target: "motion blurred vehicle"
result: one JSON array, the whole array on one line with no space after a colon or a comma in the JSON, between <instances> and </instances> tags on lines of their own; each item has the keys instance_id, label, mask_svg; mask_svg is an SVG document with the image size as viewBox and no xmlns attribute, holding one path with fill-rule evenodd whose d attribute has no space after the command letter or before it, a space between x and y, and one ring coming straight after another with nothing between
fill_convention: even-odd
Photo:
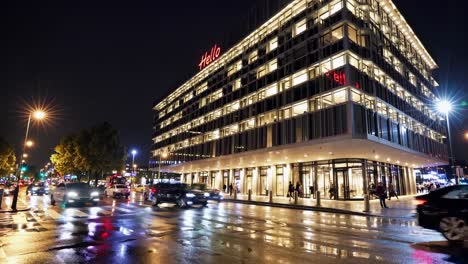
<instances>
[{"instance_id":1,"label":"motion blurred vehicle","mask_svg":"<svg viewBox=\"0 0 468 264\"><path fill-rule=\"evenodd\" d=\"M208 187L206 184L202 183L194 183L196 184L192 184L191 188L194 190L198 190L209 193L209 195L207 198L208 200L212 200L216 201L221 202L224 198L222 194L219 190Z\"/></svg>"},{"instance_id":2,"label":"motion blurred vehicle","mask_svg":"<svg viewBox=\"0 0 468 264\"><path fill-rule=\"evenodd\" d=\"M15 185L4 185L6 186L2 186L3 191L3 195L6 196L13 195L13 193L15 189Z\"/></svg>"},{"instance_id":3,"label":"motion blurred vehicle","mask_svg":"<svg viewBox=\"0 0 468 264\"><path fill-rule=\"evenodd\" d=\"M417 204L418 221L419 225L425 228L432 229L440 232L449 242L461 242L468 239L468 185L456 185L438 189L427 194L416 197Z\"/></svg>"},{"instance_id":4,"label":"motion blurred vehicle","mask_svg":"<svg viewBox=\"0 0 468 264\"><path fill-rule=\"evenodd\" d=\"M26 190L26 195L44 195L44 194L48 195L50 190L48 185L46 183L42 182L35 182L37 183L29 184Z\"/></svg>"},{"instance_id":5,"label":"motion blurred vehicle","mask_svg":"<svg viewBox=\"0 0 468 264\"><path fill-rule=\"evenodd\" d=\"M60 183L51 194L51 204L54 205L58 202L65 206L70 205L78 205L90 203L96 205L99 201L99 193L97 189L90 187L87 183L78 182L74 183Z\"/></svg>"},{"instance_id":6,"label":"motion blurred vehicle","mask_svg":"<svg viewBox=\"0 0 468 264\"><path fill-rule=\"evenodd\" d=\"M151 187L150 192L149 198L151 201L153 206L156 206L160 203L174 203L181 208L189 207L193 205L198 205L207 206L207 198L209 197L209 193L201 191L202 190L191 189L189 185L181 183L157 183Z\"/></svg>"},{"instance_id":7,"label":"motion blurred vehicle","mask_svg":"<svg viewBox=\"0 0 468 264\"><path fill-rule=\"evenodd\" d=\"M127 200L130 194L130 187L126 185L122 184L116 184L111 187L108 187L106 190L106 196L110 196L114 198L120 198L125 197Z\"/></svg>"}]
</instances>

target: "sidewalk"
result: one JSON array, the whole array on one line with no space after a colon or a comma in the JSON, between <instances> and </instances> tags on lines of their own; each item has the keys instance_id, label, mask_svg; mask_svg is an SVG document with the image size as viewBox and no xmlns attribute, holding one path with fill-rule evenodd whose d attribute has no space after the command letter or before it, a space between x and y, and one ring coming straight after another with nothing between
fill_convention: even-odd
<instances>
[{"instance_id":1,"label":"sidewalk","mask_svg":"<svg viewBox=\"0 0 468 264\"><path fill-rule=\"evenodd\" d=\"M399 200L393 197L390 201L387 198L386 203L389 208L381 208L378 198L370 201L370 212L364 212L364 201L341 201L321 199L321 206L316 206L316 199L308 198L298 198L298 203L294 205L294 200L284 197L277 197L273 196L273 204L269 202L269 196L256 196L252 195L251 201L248 201L248 195L237 194L237 200L225 193L225 201L269 206L282 207L294 209L318 211L325 212L331 212L367 216L374 216L398 218L412 218L416 213L416 205L414 197L417 195L410 195L399 197Z\"/></svg>"}]
</instances>

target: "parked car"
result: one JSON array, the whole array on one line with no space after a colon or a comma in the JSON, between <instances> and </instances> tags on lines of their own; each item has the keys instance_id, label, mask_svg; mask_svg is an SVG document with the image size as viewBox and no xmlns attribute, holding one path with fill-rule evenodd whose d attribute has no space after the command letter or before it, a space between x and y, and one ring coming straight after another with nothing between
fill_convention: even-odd
<instances>
[{"instance_id":1,"label":"parked car","mask_svg":"<svg viewBox=\"0 0 468 264\"><path fill-rule=\"evenodd\" d=\"M424 195L415 197L419 204L417 206L418 219L419 225L425 228L436 230L442 233L443 236L448 240L452 242L460 242L464 240L468 240L468 185L456 185L438 189L436 190Z\"/></svg>"},{"instance_id":2,"label":"parked car","mask_svg":"<svg viewBox=\"0 0 468 264\"><path fill-rule=\"evenodd\" d=\"M53 206L57 202L61 202L63 206L70 205L74 205L90 203L94 205L98 204L99 198L99 193L96 189L91 187L86 183L78 182L76 183L60 183L54 190L51 195L51 203Z\"/></svg>"},{"instance_id":3,"label":"parked car","mask_svg":"<svg viewBox=\"0 0 468 264\"><path fill-rule=\"evenodd\" d=\"M181 208L189 207L193 205L198 205L207 206L207 198L209 197L209 193L194 189L191 189L189 185L181 183L157 183L151 187L149 197L154 207L161 203L174 203Z\"/></svg>"},{"instance_id":4,"label":"parked car","mask_svg":"<svg viewBox=\"0 0 468 264\"><path fill-rule=\"evenodd\" d=\"M42 182L37 182L33 184L29 184L26 190L26 195L44 195L44 194L48 195L49 193L49 187L46 183Z\"/></svg>"},{"instance_id":5,"label":"parked car","mask_svg":"<svg viewBox=\"0 0 468 264\"><path fill-rule=\"evenodd\" d=\"M209 193L209 195L207 198L208 200L212 200L216 201L221 202L224 198L222 194L219 190L208 187L206 184L202 183L194 183L196 184L192 184L191 188L195 190L198 190Z\"/></svg>"},{"instance_id":6,"label":"parked car","mask_svg":"<svg viewBox=\"0 0 468 264\"><path fill-rule=\"evenodd\" d=\"M130 194L130 187L126 185L122 184L116 184L106 189L106 195L115 198L120 198L125 197L127 200Z\"/></svg>"}]
</instances>

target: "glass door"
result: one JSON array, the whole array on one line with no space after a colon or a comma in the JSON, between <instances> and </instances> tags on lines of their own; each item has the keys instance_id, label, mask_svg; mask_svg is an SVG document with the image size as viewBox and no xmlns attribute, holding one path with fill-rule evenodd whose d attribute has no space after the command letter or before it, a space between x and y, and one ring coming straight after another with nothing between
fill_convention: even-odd
<instances>
[{"instance_id":1,"label":"glass door","mask_svg":"<svg viewBox=\"0 0 468 264\"><path fill-rule=\"evenodd\" d=\"M337 184L335 185L336 195L335 199L342 199L346 200L350 199L349 185L349 181L348 174L346 170L336 169L335 172L335 181Z\"/></svg>"}]
</instances>

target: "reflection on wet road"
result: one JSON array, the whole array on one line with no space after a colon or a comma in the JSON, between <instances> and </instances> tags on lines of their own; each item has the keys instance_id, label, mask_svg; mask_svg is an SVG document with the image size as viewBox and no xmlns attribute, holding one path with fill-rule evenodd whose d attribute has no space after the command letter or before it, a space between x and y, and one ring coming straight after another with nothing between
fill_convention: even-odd
<instances>
[{"instance_id":1,"label":"reflection on wet road","mask_svg":"<svg viewBox=\"0 0 468 264\"><path fill-rule=\"evenodd\" d=\"M210 263L399 263L427 263L462 262L468 259L467 249L449 248L438 233L418 227L414 219L396 219L354 216L227 203L210 203L208 207L181 210L170 205L153 208L134 195L130 201L106 198L98 207L79 207L63 208L49 205L48 197L31 197L27 202L34 208L30 212L13 215L0 215L0 262L5 263Z\"/></svg>"}]
</instances>

